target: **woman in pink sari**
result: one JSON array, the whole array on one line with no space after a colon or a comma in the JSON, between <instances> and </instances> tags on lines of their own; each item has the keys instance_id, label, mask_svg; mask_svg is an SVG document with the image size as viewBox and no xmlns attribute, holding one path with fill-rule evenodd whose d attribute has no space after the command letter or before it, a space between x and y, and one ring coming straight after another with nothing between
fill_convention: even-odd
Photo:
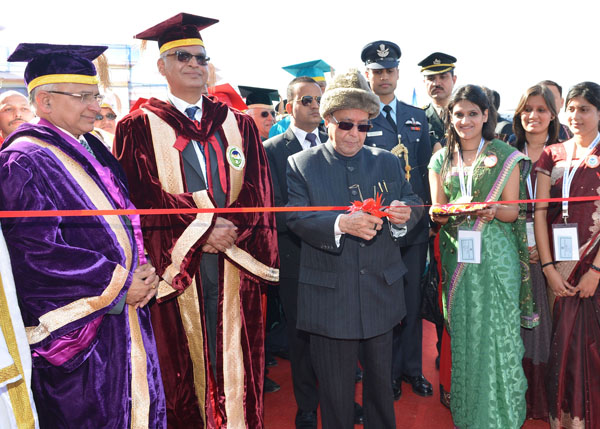
<instances>
[{"instance_id":1,"label":"woman in pink sari","mask_svg":"<svg viewBox=\"0 0 600 429\"><path fill-rule=\"evenodd\" d=\"M600 278L600 200L562 203L537 203L535 207L535 234L541 265L549 287L549 294L554 295L553 330L546 382L549 404L551 428L600 428L600 290L598 286ZM566 108L568 124L575 137L565 142L549 146L542 153L536 166L537 176L537 199L564 197L600 196L600 85L590 82L583 82L573 87L567 95ZM554 246L554 240L563 244L572 242L572 252L568 245Z\"/></svg>"}]
</instances>

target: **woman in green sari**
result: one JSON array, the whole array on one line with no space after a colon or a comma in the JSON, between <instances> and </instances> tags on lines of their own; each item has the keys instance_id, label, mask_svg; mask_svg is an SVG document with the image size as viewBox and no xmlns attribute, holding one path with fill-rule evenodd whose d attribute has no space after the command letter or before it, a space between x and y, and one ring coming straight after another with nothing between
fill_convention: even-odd
<instances>
[{"instance_id":1,"label":"woman in green sari","mask_svg":"<svg viewBox=\"0 0 600 429\"><path fill-rule=\"evenodd\" d=\"M457 91L450 102L447 125L448 145L433 156L429 166L431 193L434 206L431 211L432 219L442 225L440 232L444 313L447 327L451 337L452 365L451 409L455 425L459 428L519 428L524 423L526 410L525 395L527 385L521 362L525 350L520 335L520 325L533 326L536 322L533 313L525 223L525 206L512 203L485 204L484 208L466 215L436 216L436 205L451 203L512 201L525 198L525 180L530 168L530 162L524 155L505 143L494 138L495 112L483 90L479 86L467 85Z\"/></svg>"}]
</instances>

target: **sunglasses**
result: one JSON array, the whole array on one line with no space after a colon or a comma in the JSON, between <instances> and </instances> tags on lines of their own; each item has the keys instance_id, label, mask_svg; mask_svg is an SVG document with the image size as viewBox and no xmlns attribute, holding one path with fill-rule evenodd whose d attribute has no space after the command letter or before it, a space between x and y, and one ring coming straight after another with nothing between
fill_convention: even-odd
<instances>
[{"instance_id":1,"label":"sunglasses","mask_svg":"<svg viewBox=\"0 0 600 429\"><path fill-rule=\"evenodd\" d=\"M195 55L190 53L186 51L178 51L170 54L166 54L166 56L176 56L177 61L184 63L189 63L193 56L199 65L207 65L210 60L210 58L202 54Z\"/></svg>"},{"instance_id":2,"label":"sunglasses","mask_svg":"<svg viewBox=\"0 0 600 429\"><path fill-rule=\"evenodd\" d=\"M318 106L319 104L320 106L321 96L318 96L314 97L309 95L305 95L300 98L301 99L297 99L294 101L299 101L301 102L303 106L308 106L312 104L313 100L315 100Z\"/></svg>"},{"instance_id":3,"label":"sunglasses","mask_svg":"<svg viewBox=\"0 0 600 429\"><path fill-rule=\"evenodd\" d=\"M260 114L260 116L263 118L267 118L270 114L274 119L276 116L276 112L274 111L262 111Z\"/></svg>"},{"instance_id":4,"label":"sunglasses","mask_svg":"<svg viewBox=\"0 0 600 429\"><path fill-rule=\"evenodd\" d=\"M113 113L107 113L106 115L98 114L97 114L95 119L98 121L102 120L105 118L109 120L115 120L117 117L117 115Z\"/></svg>"},{"instance_id":5,"label":"sunglasses","mask_svg":"<svg viewBox=\"0 0 600 429\"><path fill-rule=\"evenodd\" d=\"M369 131L372 127L372 124L356 124L352 122L340 121L338 121L332 114L331 116L333 120L341 130L347 131L351 130L355 125L360 133L361 132L365 133Z\"/></svg>"}]
</instances>

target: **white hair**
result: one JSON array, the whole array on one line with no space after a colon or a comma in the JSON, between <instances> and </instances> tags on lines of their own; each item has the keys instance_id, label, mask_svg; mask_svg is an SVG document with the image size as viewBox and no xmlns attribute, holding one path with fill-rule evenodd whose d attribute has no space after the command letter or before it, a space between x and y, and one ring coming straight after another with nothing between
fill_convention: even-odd
<instances>
[{"instance_id":1,"label":"white hair","mask_svg":"<svg viewBox=\"0 0 600 429\"><path fill-rule=\"evenodd\" d=\"M56 84L52 83L48 84L45 84L38 86L32 90L29 94L29 101L35 112L36 110L37 112L37 106L36 97L39 91L47 91L47 92L55 90Z\"/></svg>"}]
</instances>

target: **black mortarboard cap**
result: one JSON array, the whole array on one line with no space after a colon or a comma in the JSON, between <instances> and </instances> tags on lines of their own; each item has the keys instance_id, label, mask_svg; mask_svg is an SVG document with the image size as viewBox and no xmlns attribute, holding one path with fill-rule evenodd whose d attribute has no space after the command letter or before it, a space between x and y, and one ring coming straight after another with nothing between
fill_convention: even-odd
<instances>
[{"instance_id":1,"label":"black mortarboard cap","mask_svg":"<svg viewBox=\"0 0 600 429\"><path fill-rule=\"evenodd\" d=\"M243 98L244 96L246 105L250 108L254 105L263 105L272 107L272 101L279 101L280 98L277 90L273 89L262 88L246 86L238 86L238 87Z\"/></svg>"}]
</instances>

